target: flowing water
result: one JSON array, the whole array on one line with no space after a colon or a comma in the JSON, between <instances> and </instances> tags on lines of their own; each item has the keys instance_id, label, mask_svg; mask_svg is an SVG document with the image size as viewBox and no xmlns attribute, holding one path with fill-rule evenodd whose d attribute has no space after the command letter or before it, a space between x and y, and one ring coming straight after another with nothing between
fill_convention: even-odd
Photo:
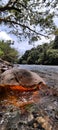
<instances>
[{"instance_id":1,"label":"flowing water","mask_svg":"<svg viewBox=\"0 0 58 130\"><path fill-rule=\"evenodd\" d=\"M37 73L45 80L46 84L50 87L54 87L58 89L58 66L52 66L38 65L18 65L19 68L21 68L33 71Z\"/></svg>"}]
</instances>

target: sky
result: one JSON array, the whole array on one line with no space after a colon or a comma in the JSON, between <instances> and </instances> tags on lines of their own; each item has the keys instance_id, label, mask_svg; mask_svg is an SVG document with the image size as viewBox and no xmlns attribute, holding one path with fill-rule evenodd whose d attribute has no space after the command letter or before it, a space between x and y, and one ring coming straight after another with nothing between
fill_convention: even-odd
<instances>
[{"instance_id":1,"label":"sky","mask_svg":"<svg viewBox=\"0 0 58 130\"><path fill-rule=\"evenodd\" d=\"M7 34L6 31L8 28L6 26L2 25L1 27L0 25L0 40L9 40L14 41L14 45L11 46L18 50L18 51L21 55L22 53L23 55L26 50L30 50L32 48L44 43L48 42L48 44L50 40L45 38L45 37L42 36L41 38L42 39L35 42L33 43L35 44L29 44L27 39L22 40L24 41L20 41L16 38L18 37L15 37L15 36L11 34ZM58 28L58 18L55 18L54 20ZM51 39L52 41L54 38L54 36L52 36Z\"/></svg>"},{"instance_id":2,"label":"sky","mask_svg":"<svg viewBox=\"0 0 58 130\"><path fill-rule=\"evenodd\" d=\"M0 31L0 40L6 40L4 41L9 40L14 41L15 39L14 45L11 46L13 47L19 51L19 53L23 54L26 50L30 50L32 48L37 46L46 42L49 42L49 39L47 39L44 37L41 38L43 39L36 42L33 43L35 44L30 44L29 45L28 40L25 39L24 41L18 41L18 40L15 36L11 35L9 35L4 31ZM53 37L53 39L54 39L54 38Z\"/></svg>"},{"instance_id":3,"label":"sky","mask_svg":"<svg viewBox=\"0 0 58 130\"><path fill-rule=\"evenodd\" d=\"M4 31L0 31L0 40L6 40L4 41L8 40L15 41L14 43L15 44L11 46L13 47L19 51L19 52L23 54L25 51L30 49L34 46L33 45L29 45L27 40L23 41L18 41L16 37L14 36L9 35Z\"/></svg>"},{"instance_id":4,"label":"sky","mask_svg":"<svg viewBox=\"0 0 58 130\"><path fill-rule=\"evenodd\" d=\"M49 39L46 39L46 38L42 36L41 38L43 39L36 42L33 43L35 44L30 44L29 45L28 40L19 41L14 35L11 35L6 33L6 29L9 29L3 25L1 26L0 27L0 40L8 40L15 41L13 46L11 46L15 48L22 54L27 50L31 49L32 47L36 47L37 45L42 44L46 42L49 42ZM54 21L56 24L58 28L58 18L54 18ZM55 38L53 37L50 39L53 40ZM5 3L7 0L4 0Z\"/></svg>"}]
</instances>

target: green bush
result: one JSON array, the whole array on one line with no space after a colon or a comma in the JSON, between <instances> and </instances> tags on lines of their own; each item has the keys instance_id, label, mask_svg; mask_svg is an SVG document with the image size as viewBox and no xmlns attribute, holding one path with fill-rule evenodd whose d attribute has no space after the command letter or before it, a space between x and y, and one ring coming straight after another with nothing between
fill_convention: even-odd
<instances>
[{"instance_id":1,"label":"green bush","mask_svg":"<svg viewBox=\"0 0 58 130\"><path fill-rule=\"evenodd\" d=\"M12 49L10 45L12 44L10 43L7 41L8 42L0 41L0 58L2 58L2 59L13 63L16 62L17 62L18 58L19 54L18 56L18 51L13 48Z\"/></svg>"}]
</instances>

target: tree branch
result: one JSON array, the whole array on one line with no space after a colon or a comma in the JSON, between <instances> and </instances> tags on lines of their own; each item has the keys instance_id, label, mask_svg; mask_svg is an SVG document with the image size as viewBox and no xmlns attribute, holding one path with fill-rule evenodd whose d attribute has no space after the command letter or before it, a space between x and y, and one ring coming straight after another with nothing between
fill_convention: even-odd
<instances>
[{"instance_id":1,"label":"tree branch","mask_svg":"<svg viewBox=\"0 0 58 130\"><path fill-rule=\"evenodd\" d=\"M3 6L5 7L0 7L0 11L3 12L7 10L10 11L11 10L15 10L21 13L21 9L17 8L13 6L9 7L11 6Z\"/></svg>"},{"instance_id":2,"label":"tree branch","mask_svg":"<svg viewBox=\"0 0 58 130\"><path fill-rule=\"evenodd\" d=\"M24 24L22 24L18 22L10 20L9 20L6 18L0 18L0 22L4 22L11 23L12 25L12 23L16 25L18 25L24 28L26 28L31 31L38 35L44 36L44 37L48 38L48 36L35 31L35 30L32 29L28 26Z\"/></svg>"},{"instance_id":3,"label":"tree branch","mask_svg":"<svg viewBox=\"0 0 58 130\"><path fill-rule=\"evenodd\" d=\"M11 1L9 0L7 4L5 6L1 6L0 9L1 12L3 12L7 10L9 11L10 10L15 10L21 13L21 9L20 9L16 7L15 6L15 5L18 0L17 0L13 2L12 1L12 5L11 5ZM25 6L21 3L19 2L18 4L27 10L26 6Z\"/></svg>"}]
</instances>

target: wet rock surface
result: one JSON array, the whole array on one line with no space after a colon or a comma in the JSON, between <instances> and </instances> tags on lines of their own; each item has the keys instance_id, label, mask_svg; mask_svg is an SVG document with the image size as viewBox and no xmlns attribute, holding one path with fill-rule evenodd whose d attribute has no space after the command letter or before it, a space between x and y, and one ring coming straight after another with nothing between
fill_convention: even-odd
<instances>
[{"instance_id":1,"label":"wet rock surface","mask_svg":"<svg viewBox=\"0 0 58 130\"><path fill-rule=\"evenodd\" d=\"M43 104L33 104L29 106L27 105L26 107L25 105L26 108L24 108L24 110L21 109L23 108L19 109L21 108L17 108L14 106L13 108L13 105L3 108L3 105L2 107L1 105L2 108L0 108L1 109L2 109L2 114L1 112L0 119L0 129L3 130L1 129L6 130L57 130L58 128L58 119L55 118L56 110L54 109L55 110L50 110L50 108L48 108L48 106L44 108L43 109ZM54 102L51 102L51 106L53 103ZM27 106L30 107L27 109Z\"/></svg>"},{"instance_id":2,"label":"wet rock surface","mask_svg":"<svg viewBox=\"0 0 58 130\"><path fill-rule=\"evenodd\" d=\"M45 88L43 84L40 84L40 86L38 90L29 91L25 92L26 91L22 92L10 90L7 89L7 93L6 94L6 90L2 91L2 95L0 95L0 130L58 130L58 92L56 88L57 87L51 87L51 88L46 86ZM46 80L44 76L45 82Z\"/></svg>"},{"instance_id":3,"label":"wet rock surface","mask_svg":"<svg viewBox=\"0 0 58 130\"><path fill-rule=\"evenodd\" d=\"M47 88L48 89L44 89L44 92L40 87L40 90L39 91L27 92L22 92L24 93L19 92L19 95L17 92L16 94L12 92L11 97L9 94L8 97L0 98L0 130L57 130L58 128L58 98L56 93L55 91L55 96L52 91L51 91Z\"/></svg>"},{"instance_id":4,"label":"wet rock surface","mask_svg":"<svg viewBox=\"0 0 58 130\"><path fill-rule=\"evenodd\" d=\"M2 74L1 73L0 84L5 84L16 85L20 85L28 87L28 86L31 87L38 84L42 82L45 84L44 80L38 75L35 73L24 69L14 68L13 66L13 68L6 71Z\"/></svg>"}]
</instances>

